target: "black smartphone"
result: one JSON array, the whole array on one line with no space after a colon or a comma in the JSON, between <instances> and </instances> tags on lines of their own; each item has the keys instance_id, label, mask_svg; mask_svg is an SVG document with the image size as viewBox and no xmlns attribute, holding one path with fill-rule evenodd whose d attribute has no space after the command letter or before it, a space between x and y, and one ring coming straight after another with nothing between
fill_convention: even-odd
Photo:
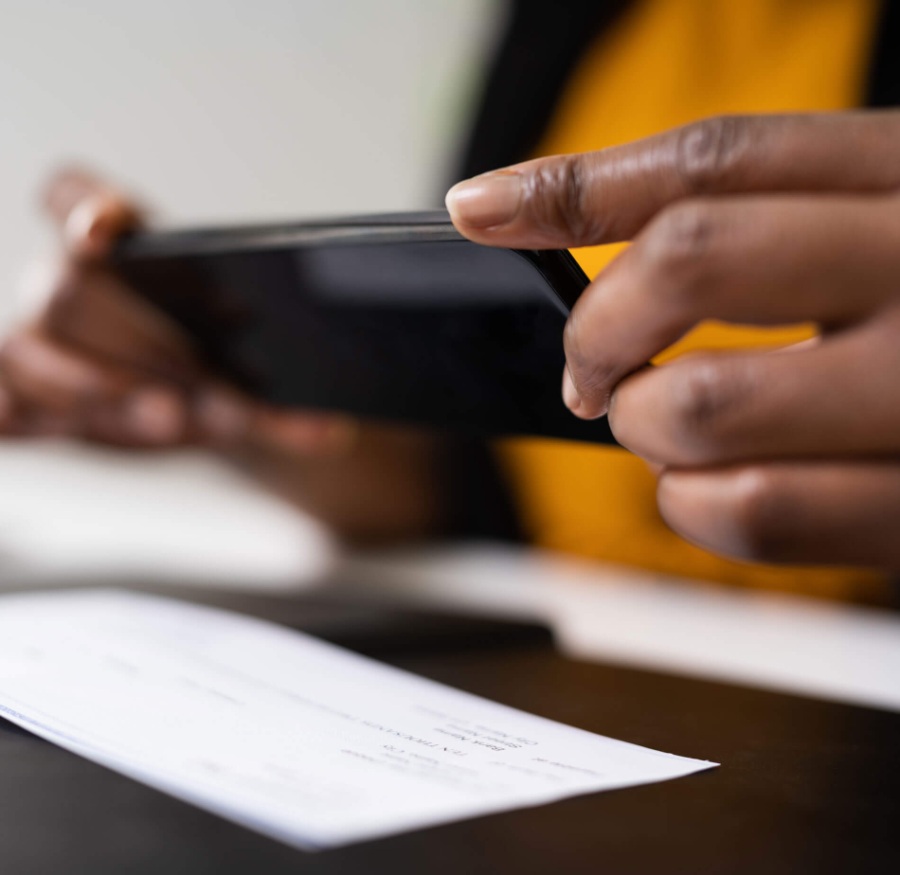
<instances>
[{"instance_id":1,"label":"black smartphone","mask_svg":"<svg viewBox=\"0 0 900 875\"><path fill-rule=\"evenodd\" d=\"M250 393L276 405L343 412L370 418L456 430L478 435L528 435L613 443L605 418L588 423L574 418L562 404L560 390L564 360L562 334L566 316L587 284L588 279L568 251L509 250L479 246L458 235L444 210L270 226L137 233L122 240L114 254L114 265L131 287L186 328L210 366Z\"/></svg>"}]
</instances>

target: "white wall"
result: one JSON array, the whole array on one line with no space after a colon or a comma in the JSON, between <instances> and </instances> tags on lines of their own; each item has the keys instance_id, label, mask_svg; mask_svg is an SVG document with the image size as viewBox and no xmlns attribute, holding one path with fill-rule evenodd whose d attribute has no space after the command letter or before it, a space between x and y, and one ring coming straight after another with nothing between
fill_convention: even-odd
<instances>
[{"instance_id":1,"label":"white wall","mask_svg":"<svg viewBox=\"0 0 900 875\"><path fill-rule=\"evenodd\" d=\"M464 129L468 100L477 84L482 54L494 28L498 7L492 0L83 0L0 0L0 327L12 311L16 280L29 253L53 248L33 205L38 184L51 167L73 159L103 170L141 196L168 222L233 221L414 208L434 203ZM23 569L58 574L126 573L221 578L226 565L236 577L290 578L298 574L311 539L303 521L200 458L142 458L65 447L0 445L0 579L15 580Z\"/></svg>"},{"instance_id":2,"label":"white wall","mask_svg":"<svg viewBox=\"0 0 900 875\"><path fill-rule=\"evenodd\" d=\"M66 160L80 160L108 172L144 197L167 221L219 221L412 208L432 203L449 168L449 155L458 144L468 99L497 7L487 0L27 0L0 0L0 312L8 309L11 289L25 253L35 247L41 229L33 208L35 190L48 169Z\"/></svg>"}]
</instances>

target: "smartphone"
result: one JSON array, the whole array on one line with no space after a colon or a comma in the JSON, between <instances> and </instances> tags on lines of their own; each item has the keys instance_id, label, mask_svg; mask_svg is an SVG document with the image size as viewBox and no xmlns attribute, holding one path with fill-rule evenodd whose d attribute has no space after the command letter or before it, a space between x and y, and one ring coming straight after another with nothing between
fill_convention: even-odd
<instances>
[{"instance_id":1,"label":"smartphone","mask_svg":"<svg viewBox=\"0 0 900 875\"><path fill-rule=\"evenodd\" d=\"M136 292L174 319L190 334L209 365L252 395L276 405L346 413L367 418L426 426L485 436L518 435L614 443L605 419L584 423L565 410L560 392L564 358L562 336L565 319L589 280L568 251L513 250L478 246L457 233L444 210L265 226L137 233L122 240L112 257L117 270Z\"/></svg>"}]
</instances>

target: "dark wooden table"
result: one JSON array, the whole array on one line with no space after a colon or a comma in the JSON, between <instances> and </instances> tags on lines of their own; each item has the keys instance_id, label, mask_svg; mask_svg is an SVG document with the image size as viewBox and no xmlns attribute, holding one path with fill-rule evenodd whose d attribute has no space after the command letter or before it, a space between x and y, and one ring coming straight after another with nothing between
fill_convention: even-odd
<instances>
[{"instance_id":1,"label":"dark wooden table","mask_svg":"<svg viewBox=\"0 0 900 875\"><path fill-rule=\"evenodd\" d=\"M79 758L0 720L0 871L5 875L232 873L333 873L464 875L511 873L688 873L696 875L900 872L900 715L612 666L579 663L558 656L549 645L520 643L516 646L390 656L395 665L505 703L592 731L684 755L718 760L722 768L671 782L594 795L316 854L292 850Z\"/></svg>"}]
</instances>

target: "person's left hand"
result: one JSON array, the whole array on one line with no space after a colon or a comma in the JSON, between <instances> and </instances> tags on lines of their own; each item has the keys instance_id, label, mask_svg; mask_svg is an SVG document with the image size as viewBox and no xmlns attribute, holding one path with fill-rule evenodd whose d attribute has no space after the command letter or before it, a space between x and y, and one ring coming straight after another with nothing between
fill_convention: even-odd
<instances>
[{"instance_id":1,"label":"person's left hand","mask_svg":"<svg viewBox=\"0 0 900 875\"><path fill-rule=\"evenodd\" d=\"M566 403L577 416L590 419L608 413L617 440L661 469L657 499L663 516L676 531L704 547L745 558L786 562L841 563L899 569L900 560L900 112L715 118L633 144L595 153L539 159L459 183L447 197L456 228L478 243L519 248L555 248L635 240L588 288L572 312L565 331L567 365L562 392ZM690 355L656 368L644 364L706 318L760 326L814 321L821 337L798 348Z\"/></svg>"}]
</instances>

